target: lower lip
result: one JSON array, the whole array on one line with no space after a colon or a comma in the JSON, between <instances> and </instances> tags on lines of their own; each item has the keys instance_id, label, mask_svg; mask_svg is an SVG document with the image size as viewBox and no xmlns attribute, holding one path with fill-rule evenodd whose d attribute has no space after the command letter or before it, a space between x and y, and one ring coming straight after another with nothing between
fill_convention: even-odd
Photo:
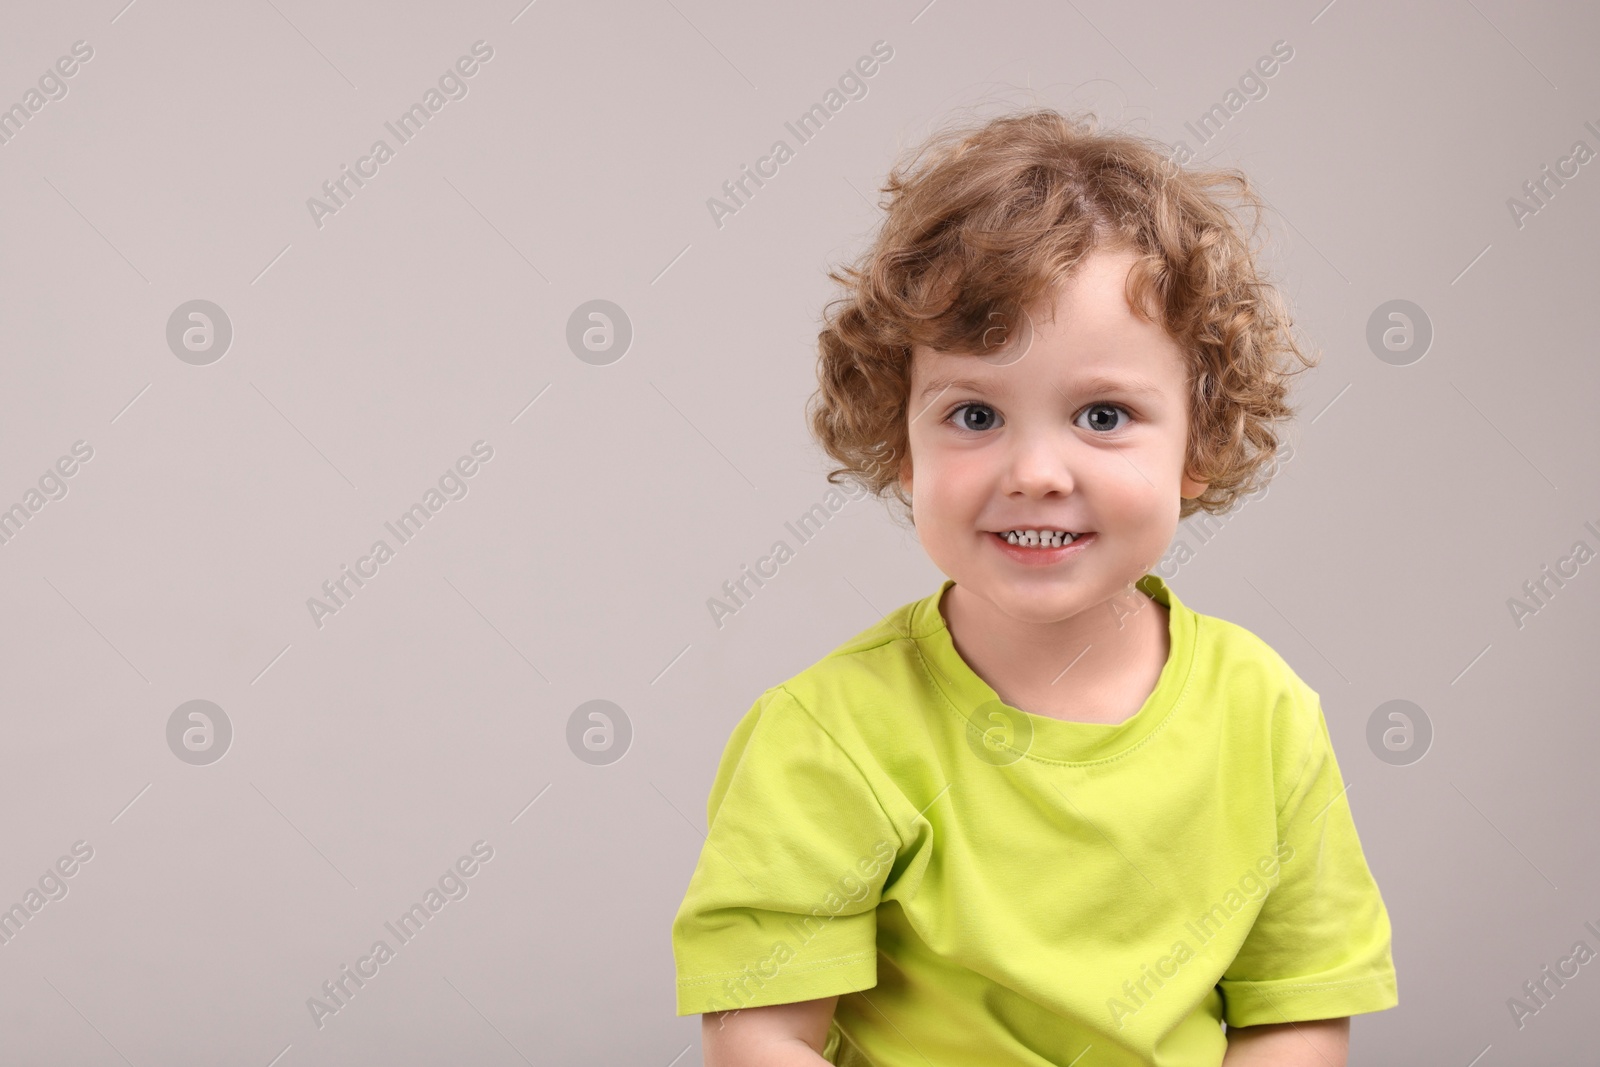
<instances>
[{"instance_id":1,"label":"lower lip","mask_svg":"<svg viewBox=\"0 0 1600 1067\"><path fill-rule=\"evenodd\" d=\"M995 543L1006 556L1020 564L1032 566L1046 566L1058 563L1078 554L1095 541L1097 534L1089 532L1066 545L1058 547L1032 547L1011 545L1002 535L991 533L984 535Z\"/></svg>"}]
</instances>

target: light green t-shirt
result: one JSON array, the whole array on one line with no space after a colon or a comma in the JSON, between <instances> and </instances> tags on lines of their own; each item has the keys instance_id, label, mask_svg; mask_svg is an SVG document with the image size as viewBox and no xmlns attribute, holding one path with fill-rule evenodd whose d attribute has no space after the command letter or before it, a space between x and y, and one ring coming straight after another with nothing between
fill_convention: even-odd
<instances>
[{"instance_id":1,"label":"light green t-shirt","mask_svg":"<svg viewBox=\"0 0 1600 1067\"><path fill-rule=\"evenodd\" d=\"M1136 588L1169 609L1170 654L1155 688L1138 712L1118 725L1067 721L1008 708L956 652L939 606L950 579L933 595L904 606L759 698L732 731L708 798L709 834L672 928L679 1015L840 996L823 1056L842 1067L921 1067L963 1064L1218 1067L1227 1046L1222 1027L1309 1020L1385 1010L1398 1004L1389 918L1360 845L1318 697L1265 642L1240 626L1187 609L1158 576L1146 574Z\"/></svg>"}]
</instances>

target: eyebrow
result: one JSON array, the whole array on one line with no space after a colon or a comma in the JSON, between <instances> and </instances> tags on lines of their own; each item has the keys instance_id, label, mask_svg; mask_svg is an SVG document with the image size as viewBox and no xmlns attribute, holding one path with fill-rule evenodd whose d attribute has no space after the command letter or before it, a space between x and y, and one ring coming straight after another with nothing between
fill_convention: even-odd
<instances>
[{"instance_id":1,"label":"eyebrow","mask_svg":"<svg viewBox=\"0 0 1600 1067\"><path fill-rule=\"evenodd\" d=\"M1147 379L1134 376L1123 378L1095 375L1083 379L1075 384L1081 391L1091 393L1116 393L1144 399L1159 399L1166 391ZM960 389L981 393L986 391L985 384L972 379L953 375L942 375L931 379L921 392L919 400L924 401L949 389Z\"/></svg>"}]
</instances>

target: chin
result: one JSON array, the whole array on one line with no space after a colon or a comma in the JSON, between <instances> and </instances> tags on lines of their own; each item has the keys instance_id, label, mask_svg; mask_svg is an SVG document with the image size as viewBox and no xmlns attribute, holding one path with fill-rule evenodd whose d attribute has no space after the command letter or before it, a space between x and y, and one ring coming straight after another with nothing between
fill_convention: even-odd
<instances>
[{"instance_id":1,"label":"chin","mask_svg":"<svg viewBox=\"0 0 1600 1067\"><path fill-rule=\"evenodd\" d=\"M1020 620L1043 623L1057 621L1075 614L1086 606L1082 592L1064 583L1048 583L1037 580L991 579L972 588L1008 614Z\"/></svg>"}]
</instances>

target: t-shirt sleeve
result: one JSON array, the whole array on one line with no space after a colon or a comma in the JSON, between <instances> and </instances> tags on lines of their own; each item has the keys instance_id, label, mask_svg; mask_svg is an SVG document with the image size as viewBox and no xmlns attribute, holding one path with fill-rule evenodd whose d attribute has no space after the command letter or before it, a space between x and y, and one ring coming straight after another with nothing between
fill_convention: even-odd
<instances>
[{"instance_id":1,"label":"t-shirt sleeve","mask_svg":"<svg viewBox=\"0 0 1600 1067\"><path fill-rule=\"evenodd\" d=\"M1307 716L1308 743L1300 746L1302 769L1279 813L1279 883L1270 891L1237 956L1217 984L1224 997L1224 1020L1232 1027L1333 1018L1388 1009L1398 1004L1396 977L1392 961L1390 920L1377 886L1364 857L1319 699L1312 692L1300 708Z\"/></svg>"},{"instance_id":2,"label":"t-shirt sleeve","mask_svg":"<svg viewBox=\"0 0 1600 1067\"><path fill-rule=\"evenodd\" d=\"M672 928L679 1015L803 1001L872 988L876 983L876 909L900 846L900 838L859 765L791 694L781 686L765 692L735 728L723 754L708 801L708 835Z\"/></svg>"}]
</instances>

